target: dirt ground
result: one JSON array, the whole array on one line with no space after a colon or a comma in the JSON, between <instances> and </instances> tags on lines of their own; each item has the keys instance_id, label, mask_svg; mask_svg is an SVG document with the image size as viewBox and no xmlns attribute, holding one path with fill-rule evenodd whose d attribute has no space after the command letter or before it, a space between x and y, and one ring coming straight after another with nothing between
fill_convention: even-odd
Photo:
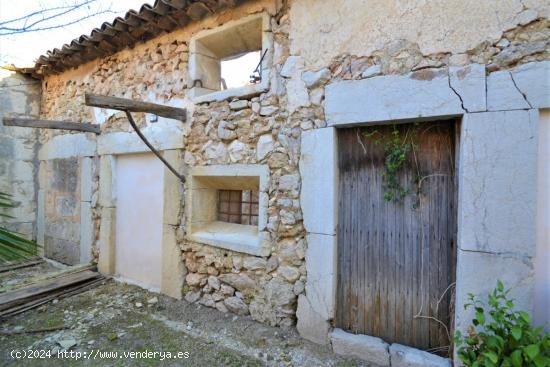
<instances>
[{"instance_id":1,"label":"dirt ground","mask_svg":"<svg viewBox=\"0 0 550 367\"><path fill-rule=\"evenodd\" d=\"M0 365L65 366L158 366L342 366L367 366L361 362L336 356L325 347L319 346L301 339L294 328L285 329L272 327L255 322L251 318L222 313L214 309L178 300L110 279L100 286L79 295L51 302L36 309L0 321ZM22 269L0 276L0 290L27 283L31 276L37 277L45 271L55 272L51 265L45 264L38 267ZM68 328L49 332L13 334L28 330L63 326Z\"/></svg>"}]
</instances>

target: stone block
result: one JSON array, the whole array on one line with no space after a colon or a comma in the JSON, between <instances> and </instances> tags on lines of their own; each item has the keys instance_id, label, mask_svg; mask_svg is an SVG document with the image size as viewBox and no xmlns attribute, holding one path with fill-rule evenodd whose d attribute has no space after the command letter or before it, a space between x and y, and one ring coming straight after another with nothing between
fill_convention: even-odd
<instances>
[{"instance_id":1,"label":"stone block","mask_svg":"<svg viewBox=\"0 0 550 367\"><path fill-rule=\"evenodd\" d=\"M241 87L233 88L229 88L225 90L217 91L213 91L206 89L196 87L189 90L187 96L192 98L193 103L198 104L208 102L221 101L234 98L249 98L260 94L269 90L269 77L271 70L270 68L264 68L262 71L262 78L261 82L255 84L245 85ZM202 89L202 91L197 91L197 89Z\"/></svg>"},{"instance_id":2,"label":"stone block","mask_svg":"<svg viewBox=\"0 0 550 367\"><path fill-rule=\"evenodd\" d=\"M163 212L163 224L178 225L179 223L179 216L182 204L181 201L181 192L183 183L166 167L163 168L164 176L164 180L163 195L164 199ZM163 153L163 157L177 170L179 169L181 162L181 151L177 150L165 150Z\"/></svg>"},{"instance_id":3,"label":"stone block","mask_svg":"<svg viewBox=\"0 0 550 367\"><path fill-rule=\"evenodd\" d=\"M44 246L45 256L50 259L60 262L67 265L74 265L79 264L80 260L79 251L78 241L74 241L57 238L46 235L44 239Z\"/></svg>"},{"instance_id":4,"label":"stone block","mask_svg":"<svg viewBox=\"0 0 550 367\"><path fill-rule=\"evenodd\" d=\"M236 289L242 291L253 290L257 288L257 283L245 274L240 274L226 273L228 274L223 274L218 277L220 281L226 283Z\"/></svg>"},{"instance_id":5,"label":"stone block","mask_svg":"<svg viewBox=\"0 0 550 367\"><path fill-rule=\"evenodd\" d=\"M515 111L468 114L463 118L459 164L459 201L458 216L459 248L465 250L517 254L523 256L534 256L536 247L536 230L537 168L538 112L534 110L524 111Z\"/></svg>"},{"instance_id":6,"label":"stone block","mask_svg":"<svg viewBox=\"0 0 550 367\"><path fill-rule=\"evenodd\" d=\"M285 62L280 72L280 75L286 78L290 78L294 74L303 67L303 62L300 56L289 56Z\"/></svg>"},{"instance_id":7,"label":"stone block","mask_svg":"<svg viewBox=\"0 0 550 367\"><path fill-rule=\"evenodd\" d=\"M365 335L356 334L352 334L339 329L335 329L330 333L330 337L334 353L345 356L358 358L378 366L390 366L390 357L388 349L389 345L379 338Z\"/></svg>"},{"instance_id":8,"label":"stone block","mask_svg":"<svg viewBox=\"0 0 550 367\"><path fill-rule=\"evenodd\" d=\"M272 152L274 145L273 138L271 134L265 134L261 136L260 136L257 143L256 154L258 161L260 161L266 157L270 152Z\"/></svg>"},{"instance_id":9,"label":"stone block","mask_svg":"<svg viewBox=\"0 0 550 367\"><path fill-rule=\"evenodd\" d=\"M130 153L149 152L149 149L134 132L113 132L99 135L97 142L97 150L99 155L118 154ZM180 149L184 147L184 134L182 130L182 122L170 119L161 126L150 125L143 129L142 132L149 142L158 150L163 150Z\"/></svg>"},{"instance_id":10,"label":"stone block","mask_svg":"<svg viewBox=\"0 0 550 367\"><path fill-rule=\"evenodd\" d=\"M299 73L296 73L293 77L289 79L286 85L287 97L287 106L289 113L292 113L299 108L304 107L310 106L309 94L307 90L304 82L301 78Z\"/></svg>"},{"instance_id":11,"label":"stone block","mask_svg":"<svg viewBox=\"0 0 550 367\"><path fill-rule=\"evenodd\" d=\"M115 271L115 241L116 229L115 225L116 213L116 208L112 207L103 207L101 210L101 218L99 240L99 250L98 269L102 274L113 275Z\"/></svg>"},{"instance_id":12,"label":"stone block","mask_svg":"<svg viewBox=\"0 0 550 367\"><path fill-rule=\"evenodd\" d=\"M62 217L74 217L78 215L79 211L79 203L74 197L70 196L64 196L62 197L57 197L56 204L55 202L56 208L56 214Z\"/></svg>"},{"instance_id":13,"label":"stone block","mask_svg":"<svg viewBox=\"0 0 550 367\"><path fill-rule=\"evenodd\" d=\"M259 195L259 202L258 223L258 230L261 231L265 231L266 229L268 220L267 219L267 212L269 200L269 196L268 194L264 192L260 192Z\"/></svg>"},{"instance_id":14,"label":"stone block","mask_svg":"<svg viewBox=\"0 0 550 367\"><path fill-rule=\"evenodd\" d=\"M497 279L501 280L507 288L511 289L510 297L515 299L514 304L519 309L532 313L534 302L534 267L532 258L510 254L498 254L459 250L457 254L457 280L456 287L455 328L465 334L476 312L471 308L464 310L464 304L468 302L468 292L479 296L483 302L487 302L487 295L495 288Z\"/></svg>"},{"instance_id":15,"label":"stone block","mask_svg":"<svg viewBox=\"0 0 550 367\"><path fill-rule=\"evenodd\" d=\"M215 177L231 177L233 181L237 180L239 176L252 177L259 176L259 192L268 192L270 181L270 173L268 165L242 164L232 164L230 165L222 165L196 166L190 169L190 176L195 176L206 177L210 176ZM203 185L196 180L192 180L193 188L207 188L212 186L210 185Z\"/></svg>"},{"instance_id":16,"label":"stone block","mask_svg":"<svg viewBox=\"0 0 550 367\"><path fill-rule=\"evenodd\" d=\"M9 159L12 163L11 166L11 171L10 175L12 180L16 182L27 182L31 183L34 179L34 166L33 162L19 160L19 157L16 156Z\"/></svg>"},{"instance_id":17,"label":"stone block","mask_svg":"<svg viewBox=\"0 0 550 367\"><path fill-rule=\"evenodd\" d=\"M57 135L51 139L40 148L38 155L39 160L47 160L73 157L94 156L96 153L96 142L90 138L93 133L82 133L78 134L73 134Z\"/></svg>"},{"instance_id":18,"label":"stone block","mask_svg":"<svg viewBox=\"0 0 550 367\"><path fill-rule=\"evenodd\" d=\"M246 100L236 100L229 103L229 105L230 109L235 110L240 110L248 107L248 101Z\"/></svg>"},{"instance_id":19,"label":"stone block","mask_svg":"<svg viewBox=\"0 0 550 367\"><path fill-rule=\"evenodd\" d=\"M545 61L541 62L533 62L522 65L512 70L511 74L519 91L524 94L525 98L531 107L532 108L550 108L550 61Z\"/></svg>"},{"instance_id":20,"label":"stone block","mask_svg":"<svg viewBox=\"0 0 550 367\"><path fill-rule=\"evenodd\" d=\"M289 175L284 175L279 178L279 189L285 191L287 191L298 190L300 186L300 178L298 174L287 174Z\"/></svg>"},{"instance_id":21,"label":"stone block","mask_svg":"<svg viewBox=\"0 0 550 367\"><path fill-rule=\"evenodd\" d=\"M77 243L80 239L80 224L77 222L68 221L62 218L58 220L46 217L45 228L45 235L53 237L58 238L69 240Z\"/></svg>"},{"instance_id":22,"label":"stone block","mask_svg":"<svg viewBox=\"0 0 550 367\"><path fill-rule=\"evenodd\" d=\"M485 85L480 75L479 66L470 69L452 69L453 76L457 89L453 90L450 85L450 76L447 70L435 70L427 69L404 75L391 75L375 77L361 80L352 80L333 82L326 87L325 100L325 115L329 126L345 125L359 123L433 117L439 117L460 115L465 112L461 103L465 100L465 107L481 108L485 103L483 91L477 91L478 87L484 89ZM462 93L460 97L456 93Z\"/></svg>"},{"instance_id":23,"label":"stone block","mask_svg":"<svg viewBox=\"0 0 550 367\"><path fill-rule=\"evenodd\" d=\"M529 104L516 86L510 71L506 70L502 71L499 71L489 74L487 78L487 111L496 111L520 109L528 109L530 108Z\"/></svg>"},{"instance_id":24,"label":"stone block","mask_svg":"<svg viewBox=\"0 0 550 367\"><path fill-rule=\"evenodd\" d=\"M361 77L364 78L368 78L380 75L381 73L381 65L373 65L369 67L364 71L362 72Z\"/></svg>"},{"instance_id":25,"label":"stone block","mask_svg":"<svg viewBox=\"0 0 550 367\"><path fill-rule=\"evenodd\" d=\"M105 155L100 157L99 182L99 205L103 207L115 207L115 201L114 192L115 188L114 183L114 178L115 160L114 156L110 155Z\"/></svg>"},{"instance_id":26,"label":"stone block","mask_svg":"<svg viewBox=\"0 0 550 367\"><path fill-rule=\"evenodd\" d=\"M298 303L296 315L297 317L297 329L301 337L315 343L325 345L329 344L329 337L330 323L322 316L315 312L308 300L303 294L298 297Z\"/></svg>"},{"instance_id":27,"label":"stone block","mask_svg":"<svg viewBox=\"0 0 550 367\"><path fill-rule=\"evenodd\" d=\"M243 316L249 314L249 310L247 305L240 298L236 297L229 297L224 300L224 303L228 310L239 315Z\"/></svg>"},{"instance_id":28,"label":"stone block","mask_svg":"<svg viewBox=\"0 0 550 367\"><path fill-rule=\"evenodd\" d=\"M44 190L39 190L37 197L37 219L36 217L37 225L37 243L43 246L39 248L40 255L43 255L44 249L43 244L44 246L45 226L45 212L44 203L45 205L44 198Z\"/></svg>"},{"instance_id":29,"label":"stone block","mask_svg":"<svg viewBox=\"0 0 550 367\"><path fill-rule=\"evenodd\" d=\"M331 78L331 73L329 69L325 68L314 72L312 71L305 71L302 75L302 79L308 88L314 88L327 82Z\"/></svg>"},{"instance_id":30,"label":"stone block","mask_svg":"<svg viewBox=\"0 0 550 367\"><path fill-rule=\"evenodd\" d=\"M92 195L92 182L93 178L92 171L92 158L86 157L81 158L80 179L80 193L81 201L85 201L90 202Z\"/></svg>"},{"instance_id":31,"label":"stone block","mask_svg":"<svg viewBox=\"0 0 550 367\"><path fill-rule=\"evenodd\" d=\"M335 305L337 252L336 251L336 237L334 236L313 233L309 233L306 238L307 240L307 248L305 257L307 274L306 288L306 295L315 312L326 320L330 320L334 317Z\"/></svg>"},{"instance_id":32,"label":"stone block","mask_svg":"<svg viewBox=\"0 0 550 367\"><path fill-rule=\"evenodd\" d=\"M80 219L80 263L85 264L90 263L92 259L92 246L95 236L95 229L93 224L92 215L91 204L88 202L81 202Z\"/></svg>"},{"instance_id":33,"label":"stone block","mask_svg":"<svg viewBox=\"0 0 550 367\"><path fill-rule=\"evenodd\" d=\"M391 362L391 367L451 367L452 365L450 360L424 351L398 344L392 344L389 349Z\"/></svg>"},{"instance_id":34,"label":"stone block","mask_svg":"<svg viewBox=\"0 0 550 367\"><path fill-rule=\"evenodd\" d=\"M53 190L69 193L77 193L79 181L78 172L79 174L79 164L77 158L69 158L65 159L56 159L47 162L47 166L50 170L47 185Z\"/></svg>"},{"instance_id":35,"label":"stone block","mask_svg":"<svg viewBox=\"0 0 550 367\"><path fill-rule=\"evenodd\" d=\"M162 258L161 291L162 293L177 299L182 299L182 289L184 282L184 278L186 274L186 270L183 262L181 258L181 250L177 243L176 234L176 227L166 224L163 225L162 249Z\"/></svg>"},{"instance_id":36,"label":"stone block","mask_svg":"<svg viewBox=\"0 0 550 367\"><path fill-rule=\"evenodd\" d=\"M450 85L457 94L461 96L463 108L469 112L475 112L486 111L486 78L485 65L479 64L473 64L463 67L449 67L449 78Z\"/></svg>"},{"instance_id":37,"label":"stone block","mask_svg":"<svg viewBox=\"0 0 550 367\"><path fill-rule=\"evenodd\" d=\"M301 139L301 153L299 167L302 183L302 189L300 195L300 200L305 228L308 232L332 235L336 233L338 196L338 186L336 136L336 130L332 128L323 128L303 132Z\"/></svg>"},{"instance_id":38,"label":"stone block","mask_svg":"<svg viewBox=\"0 0 550 367\"><path fill-rule=\"evenodd\" d=\"M2 151L5 147L12 150L13 156L20 160L29 161L35 159L35 145L37 144L36 135L31 135L28 137L22 138L15 136L7 136L8 143L0 137L0 145L4 145L0 150L0 156L4 155ZM33 134L37 133L36 129L29 129Z\"/></svg>"}]
</instances>

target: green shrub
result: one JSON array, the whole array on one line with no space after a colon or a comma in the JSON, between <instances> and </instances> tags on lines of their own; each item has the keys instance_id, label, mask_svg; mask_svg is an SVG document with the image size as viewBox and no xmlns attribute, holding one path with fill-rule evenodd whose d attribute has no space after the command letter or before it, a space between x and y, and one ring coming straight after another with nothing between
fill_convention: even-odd
<instances>
[{"instance_id":1,"label":"green shrub","mask_svg":"<svg viewBox=\"0 0 550 367\"><path fill-rule=\"evenodd\" d=\"M531 323L531 319L528 313L514 310L513 300L508 297L509 290L505 290L502 281L497 281L497 287L488 295L488 316L481 301L472 294L467 295L470 302L465 305L465 309L473 307L475 311L475 316L468 330L468 335L464 336L458 331L456 332L455 341L459 358L467 367L490 367L494 366L509 367L531 366L538 367L550 367L550 334L543 334L543 327L534 328Z\"/></svg>"}]
</instances>

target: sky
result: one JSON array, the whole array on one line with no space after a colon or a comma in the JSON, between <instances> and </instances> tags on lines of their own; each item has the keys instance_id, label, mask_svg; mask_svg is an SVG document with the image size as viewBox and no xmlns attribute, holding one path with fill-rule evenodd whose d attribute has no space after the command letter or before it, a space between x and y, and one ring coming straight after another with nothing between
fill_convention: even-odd
<instances>
[{"instance_id":1,"label":"sky","mask_svg":"<svg viewBox=\"0 0 550 367\"><path fill-rule=\"evenodd\" d=\"M118 16L123 16L130 9L138 10L145 3L153 5L155 0L95 0L91 6L55 19L46 25L64 24L75 21L92 14L97 14L81 21L61 28L9 35L0 35L0 65L13 64L20 67L27 66L33 66L36 59L48 51L62 46L83 34L89 35L94 28L99 28L104 21L112 22ZM0 27L2 22L19 18L41 9L46 9L80 3L86 0L0 0ZM258 63L260 57L259 53L251 53L240 58L222 63L222 76L225 80L228 88L235 87L247 84L250 75ZM32 18L27 24L38 19L40 18ZM17 25L23 25L20 21ZM97 13L104 11L101 15Z\"/></svg>"},{"instance_id":2,"label":"sky","mask_svg":"<svg viewBox=\"0 0 550 367\"><path fill-rule=\"evenodd\" d=\"M116 16L122 16L130 9L138 10L145 3L153 4L154 0L149 1L143 0L97 0L90 9L84 9L73 15L68 15L61 18L66 23L97 12L97 10L109 10L109 12L100 14L63 28L11 35L0 35L0 65L11 63L17 66L26 66L33 65L35 60L41 55L54 48L60 48L67 43L83 34L89 35L93 28L99 28L104 21L112 22ZM0 0L0 23L9 20L15 19L40 9L56 7L83 1L81 0Z\"/></svg>"}]
</instances>

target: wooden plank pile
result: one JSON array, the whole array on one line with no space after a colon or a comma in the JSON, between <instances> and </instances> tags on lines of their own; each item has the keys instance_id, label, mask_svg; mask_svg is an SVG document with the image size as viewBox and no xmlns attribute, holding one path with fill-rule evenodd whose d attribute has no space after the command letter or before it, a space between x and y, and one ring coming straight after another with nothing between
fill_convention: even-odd
<instances>
[{"instance_id":1,"label":"wooden plank pile","mask_svg":"<svg viewBox=\"0 0 550 367\"><path fill-rule=\"evenodd\" d=\"M7 263L7 264L0 266L0 273L8 272L13 270L31 267L44 263L44 260L39 258L35 258L31 259L27 260L29 261L21 262Z\"/></svg>"},{"instance_id":2,"label":"wooden plank pile","mask_svg":"<svg viewBox=\"0 0 550 367\"><path fill-rule=\"evenodd\" d=\"M95 271L95 267L85 267L62 274L54 278L44 280L0 295L0 318L15 315L44 304L53 300L68 297L83 292L96 286L105 281L106 277Z\"/></svg>"}]
</instances>

